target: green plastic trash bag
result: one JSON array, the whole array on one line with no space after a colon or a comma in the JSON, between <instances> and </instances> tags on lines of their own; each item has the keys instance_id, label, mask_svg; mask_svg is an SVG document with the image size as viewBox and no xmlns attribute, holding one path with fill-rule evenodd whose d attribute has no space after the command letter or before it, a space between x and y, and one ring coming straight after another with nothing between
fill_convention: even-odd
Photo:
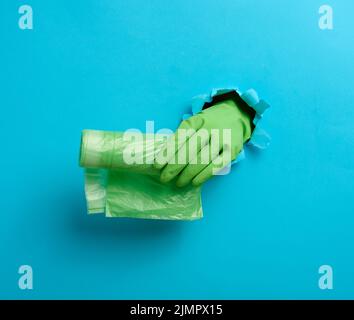
<instances>
[{"instance_id":1,"label":"green plastic trash bag","mask_svg":"<svg viewBox=\"0 0 354 320\"><path fill-rule=\"evenodd\" d=\"M80 165L85 168L85 192L87 203L88 213L104 213L108 217L123 217L153 219L184 220L194 220L202 217L201 193L201 187L188 186L183 188L176 187L174 182L164 184L160 182L160 172L152 166L156 152L161 150L166 140L166 135L130 133L89 130L84 130L82 134L80 153Z\"/></svg>"}]
</instances>

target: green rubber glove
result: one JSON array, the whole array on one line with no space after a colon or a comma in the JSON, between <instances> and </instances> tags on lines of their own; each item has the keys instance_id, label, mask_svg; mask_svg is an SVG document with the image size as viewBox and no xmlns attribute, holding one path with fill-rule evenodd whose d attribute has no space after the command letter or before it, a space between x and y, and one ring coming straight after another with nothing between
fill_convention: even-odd
<instances>
[{"instance_id":1,"label":"green rubber glove","mask_svg":"<svg viewBox=\"0 0 354 320\"><path fill-rule=\"evenodd\" d=\"M161 182L166 183L177 177L176 185L182 187L187 185L192 182L193 185L199 186L236 158L242 149L244 143L250 138L252 131L252 124L251 115L236 105L234 101L230 99L217 103L184 121L180 125L175 133L167 142L165 147L159 152L155 158L155 168L162 169L160 178Z\"/></svg>"}]
</instances>

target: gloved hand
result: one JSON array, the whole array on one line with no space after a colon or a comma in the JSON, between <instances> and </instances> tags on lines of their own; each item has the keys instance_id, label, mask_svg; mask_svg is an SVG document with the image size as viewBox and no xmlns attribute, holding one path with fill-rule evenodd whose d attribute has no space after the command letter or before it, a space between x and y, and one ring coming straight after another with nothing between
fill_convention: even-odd
<instances>
[{"instance_id":1,"label":"gloved hand","mask_svg":"<svg viewBox=\"0 0 354 320\"><path fill-rule=\"evenodd\" d=\"M167 142L165 146L156 156L154 166L158 169L162 169L160 178L161 182L168 182L178 176L176 183L177 186L181 187L191 183L196 186L200 185L210 178L214 174L235 159L242 149L244 143L250 138L252 131L252 122L251 115L246 111L238 106L233 100L229 99L215 104L188 119L183 121L175 133ZM189 139L183 139L186 135ZM186 130L191 131L186 134Z\"/></svg>"}]
</instances>

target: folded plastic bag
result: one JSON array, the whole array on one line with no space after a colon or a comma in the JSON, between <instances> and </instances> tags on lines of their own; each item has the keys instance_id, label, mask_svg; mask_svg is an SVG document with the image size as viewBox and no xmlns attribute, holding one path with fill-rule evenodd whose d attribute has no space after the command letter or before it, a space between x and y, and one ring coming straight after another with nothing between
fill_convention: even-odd
<instances>
[{"instance_id":1,"label":"folded plastic bag","mask_svg":"<svg viewBox=\"0 0 354 320\"><path fill-rule=\"evenodd\" d=\"M85 191L88 213L104 213L108 217L123 217L153 219L182 220L193 220L202 218L201 187L188 186L184 188L177 188L174 181L167 184L162 184L159 179L160 173L152 165L154 156L163 146L166 136L157 134L130 134L119 132L84 130L82 134L80 153L80 166L85 167Z\"/></svg>"}]
</instances>

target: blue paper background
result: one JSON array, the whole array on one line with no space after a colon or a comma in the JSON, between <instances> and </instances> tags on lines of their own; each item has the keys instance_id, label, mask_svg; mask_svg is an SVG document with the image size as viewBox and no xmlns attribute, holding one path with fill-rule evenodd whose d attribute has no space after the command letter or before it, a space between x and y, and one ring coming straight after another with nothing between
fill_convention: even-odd
<instances>
[{"instance_id":1,"label":"blue paper background","mask_svg":"<svg viewBox=\"0 0 354 320\"><path fill-rule=\"evenodd\" d=\"M225 0L221 1L191 0L168 1L56 0L4 0L0 6L0 106L1 153L0 298L241 298L354 298L354 205L353 200L354 170L354 109L353 104L354 41L353 1L327 1L334 9L334 29L325 31L318 27L318 8L325 2L308 0L286 1ZM230 175L216 178L206 184L203 191L204 219L196 222L177 222L133 220L110 220L100 216L87 216L83 191L83 174L78 165L79 132L84 128L110 130L144 129L146 120L155 120L156 129L176 127L192 96L207 92L212 88L235 85L242 90L252 87L273 106L266 114L263 125L272 136L271 147L265 151L250 151L246 160L236 166ZM18 288L18 267L24 264L32 265L34 274L34 290L25 292ZM30 3L34 12L34 27L32 31L18 29L18 6ZM324 264L332 265L334 273L334 290L320 290L318 268Z\"/></svg>"}]
</instances>

